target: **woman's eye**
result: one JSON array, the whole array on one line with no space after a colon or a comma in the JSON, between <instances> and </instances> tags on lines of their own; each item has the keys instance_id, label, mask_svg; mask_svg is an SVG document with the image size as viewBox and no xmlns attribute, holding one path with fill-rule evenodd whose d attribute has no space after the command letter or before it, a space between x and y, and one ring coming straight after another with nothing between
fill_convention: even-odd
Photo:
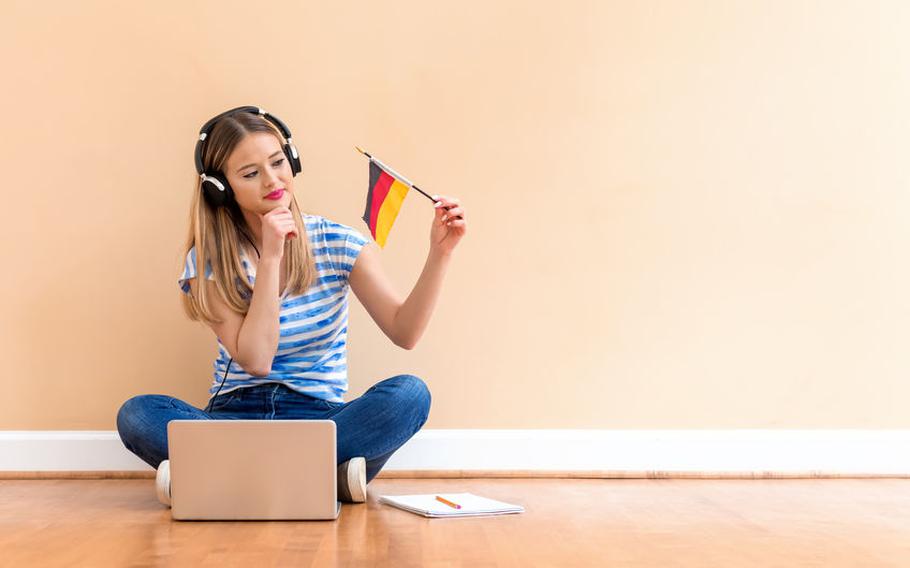
<instances>
[{"instance_id":1,"label":"woman's eye","mask_svg":"<svg viewBox=\"0 0 910 568\"><path fill-rule=\"evenodd\" d=\"M286 159L282 158L272 163L273 167L280 167L281 165L285 160ZM249 174L247 174L241 177L243 177L249 179L251 179L257 172L254 171Z\"/></svg>"}]
</instances>

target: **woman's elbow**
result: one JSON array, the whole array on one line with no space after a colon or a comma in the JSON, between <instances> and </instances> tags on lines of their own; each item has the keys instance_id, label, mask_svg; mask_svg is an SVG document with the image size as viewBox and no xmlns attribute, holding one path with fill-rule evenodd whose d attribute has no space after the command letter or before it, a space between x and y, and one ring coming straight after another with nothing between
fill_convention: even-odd
<instances>
[{"instance_id":1,"label":"woman's elbow","mask_svg":"<svg viewBox=\"0 0 910 568\"><path fill-rule=\"evenodd\" d=\"M412 350L416 346L417 342L417 338L399 338L392 341L399 347L406 350Z\"/></svg>"},{"instance_id":2,"label":"woman's elbow","mask_svg":"<svg viewBox=\"0 0 910 568\"><path fill-rule=\"evenodd\" d=\"M254 377L261 378L268 377L271 373L271 369L273 360L271 359L267 361L253 362L248 366L241 365L242 369L250 375Z\"/></svg>"}]
</instances>

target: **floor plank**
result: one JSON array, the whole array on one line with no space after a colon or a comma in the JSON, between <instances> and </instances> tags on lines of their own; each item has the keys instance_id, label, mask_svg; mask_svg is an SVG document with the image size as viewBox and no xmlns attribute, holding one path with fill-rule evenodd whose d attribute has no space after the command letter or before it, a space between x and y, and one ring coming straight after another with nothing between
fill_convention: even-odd
<instances>
[{"instance_id":1,"label":"floor plank","mask_svg":"<svg viewBox=\"0 0 910 568\"><path fill-rule=\"evenodd\" d=\"M910 480L608 480L582 479L379 479L370 484L368 504L343 506L340 518L334 522L175 522L155 498L153 479L80 480L0 480L0 566L425 566L429 567L498 566L767 567L910 566ZM376 495L466 491L525 506L525 514L486 518L426 519L376 502Z\"/></svg>"}]
</instances>

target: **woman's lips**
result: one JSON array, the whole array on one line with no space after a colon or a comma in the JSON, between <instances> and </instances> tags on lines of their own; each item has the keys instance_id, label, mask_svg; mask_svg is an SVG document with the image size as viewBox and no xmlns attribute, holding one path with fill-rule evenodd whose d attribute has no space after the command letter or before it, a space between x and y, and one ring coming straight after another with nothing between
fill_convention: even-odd
<instances>
[{"instance_id":1,"label":"woman's lips","mask_svg":"<svg viewBox=\"0 0 910 568\"><path fill-rule=\"evenodd\" d=\"M280 199L282 196L284 192L283 188L282 190L278 190L267 195L265 199L275 200Z\"/></svg>"}]
</instances>

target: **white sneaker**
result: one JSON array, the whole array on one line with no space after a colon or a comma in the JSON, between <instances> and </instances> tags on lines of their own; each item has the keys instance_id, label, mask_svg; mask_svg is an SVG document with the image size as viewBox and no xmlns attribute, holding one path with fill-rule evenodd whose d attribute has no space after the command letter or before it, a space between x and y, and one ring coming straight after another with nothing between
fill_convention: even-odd
<instances>
[{"instance_id":1,"label":"white sneaker","mask_svg":"<svg viewBox=\"0 0 910 568\"><path fill-rule=\"evenodd\" d=\"M170 475L169 460L163 460L159 465L157 469L156 480L156 492L159 502L170 507L171 503L170 482Z\"/></svg>"},{"instance_id":2,"label":"white sneaker","mask_svg":"<svg viewBox=\"0 0 910 568\"><path fill-rule=\"evenodd\" d=\"M338 499L343 502L362 503L366 501L367 490L366 489L366 463L364 457L354 457L338 466L337 473L337 481Z\"/></svg>"}]
</instances>

